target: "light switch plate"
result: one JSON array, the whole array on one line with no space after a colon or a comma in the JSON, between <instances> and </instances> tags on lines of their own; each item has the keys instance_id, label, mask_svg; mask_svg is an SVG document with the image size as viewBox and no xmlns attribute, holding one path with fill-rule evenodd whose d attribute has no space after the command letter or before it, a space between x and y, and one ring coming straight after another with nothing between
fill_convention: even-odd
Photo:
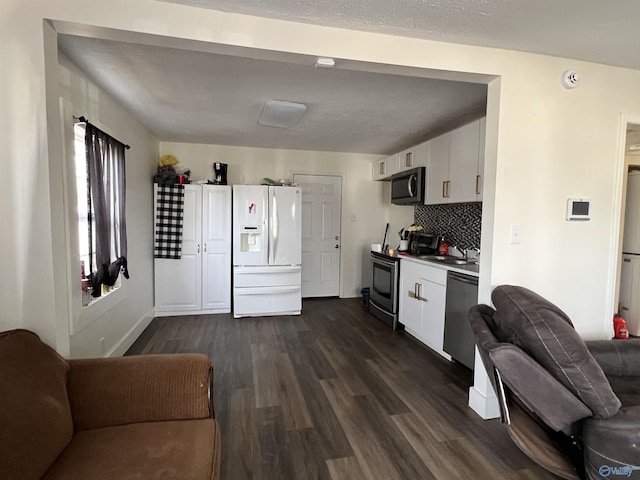
<instances>
[{"instance_id":1,"label":"light switch plate","mask_svg":"<svg viewBox=\"0 0 640 480\"><path fill-rule=\"evenodd\" d=\"M510 237L510 244L520 244L521 242L522 230L521 225L519 225L515 224L511 226Z\"/></svg>"}]
</instances>

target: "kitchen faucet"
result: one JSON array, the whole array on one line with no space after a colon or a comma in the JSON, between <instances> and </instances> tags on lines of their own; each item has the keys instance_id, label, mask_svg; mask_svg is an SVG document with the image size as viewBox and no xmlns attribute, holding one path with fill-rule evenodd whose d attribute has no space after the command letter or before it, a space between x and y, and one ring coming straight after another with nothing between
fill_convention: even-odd
<instances>
[{"instance_id":1,"label":"kitchen faucet","mask_svg":"<svg viewBox=\"0 0 640 480\"><path fill-rule=\"evenodd\" d=\"M456 250L457 250L461 257L467 260L475 259L480 253L480 249L475 247L470 247L466 249L460 247L456 245L455 245L450 248ZM470 259L470 255L471 253L471 257Z\"/></svg>"}]
</instances>

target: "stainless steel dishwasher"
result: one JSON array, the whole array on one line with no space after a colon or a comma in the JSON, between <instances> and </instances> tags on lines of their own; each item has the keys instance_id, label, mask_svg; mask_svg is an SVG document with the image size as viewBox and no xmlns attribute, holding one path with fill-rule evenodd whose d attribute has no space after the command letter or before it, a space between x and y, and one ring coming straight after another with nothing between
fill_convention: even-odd
<instances>
[{"instance_id":1,"label":"stainless steel dishwasher","mask_svg":"<svg viewBox=\"0 0 640 480\"><path fill-rule=\"evenodd\" d=\"M447 277L444 339L444 350L455 360L473 370L475 353L475 338L468 317L469 309L478 303L478 278L472 276L449 271Z\"/></svg>"}]
</instances>

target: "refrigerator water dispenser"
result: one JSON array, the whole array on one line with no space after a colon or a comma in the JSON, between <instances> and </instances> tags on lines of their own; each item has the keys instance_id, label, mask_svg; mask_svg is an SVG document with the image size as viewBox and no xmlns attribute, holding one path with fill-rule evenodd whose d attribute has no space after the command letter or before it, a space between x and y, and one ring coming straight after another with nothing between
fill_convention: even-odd
<instances>
[{"instance_id":1,"label":"refrigerator water dispenser","mask_svg":"<svg viewBox=\"0 0 640 480\"><path fill-rule=\"evenodd\" d=\"M242 226L240 232L240 250L243 252L261 252L261 244L262 228L259 226Z\"/></svg>"}]
</instances>

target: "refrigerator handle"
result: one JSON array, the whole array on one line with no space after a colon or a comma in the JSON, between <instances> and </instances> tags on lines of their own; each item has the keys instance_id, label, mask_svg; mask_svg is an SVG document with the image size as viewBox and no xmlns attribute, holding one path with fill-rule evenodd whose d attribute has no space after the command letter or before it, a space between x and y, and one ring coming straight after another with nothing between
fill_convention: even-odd
<instances>
[{"instance_id":1,"label":"refrigerator handle","mask_svg":"<svg viewBox=\"0 0 640 480\"><path fill-rule=\"evenodd\" d=\"M271 203L272 209L270 213L271 221L271 225L269 231L270 240L269 257L269 263L273 265L276 261L278 247L279 231L279 214L277 202L277 197L274 189L270 193L272 201Z\"/></svg>"}]
</instances>

